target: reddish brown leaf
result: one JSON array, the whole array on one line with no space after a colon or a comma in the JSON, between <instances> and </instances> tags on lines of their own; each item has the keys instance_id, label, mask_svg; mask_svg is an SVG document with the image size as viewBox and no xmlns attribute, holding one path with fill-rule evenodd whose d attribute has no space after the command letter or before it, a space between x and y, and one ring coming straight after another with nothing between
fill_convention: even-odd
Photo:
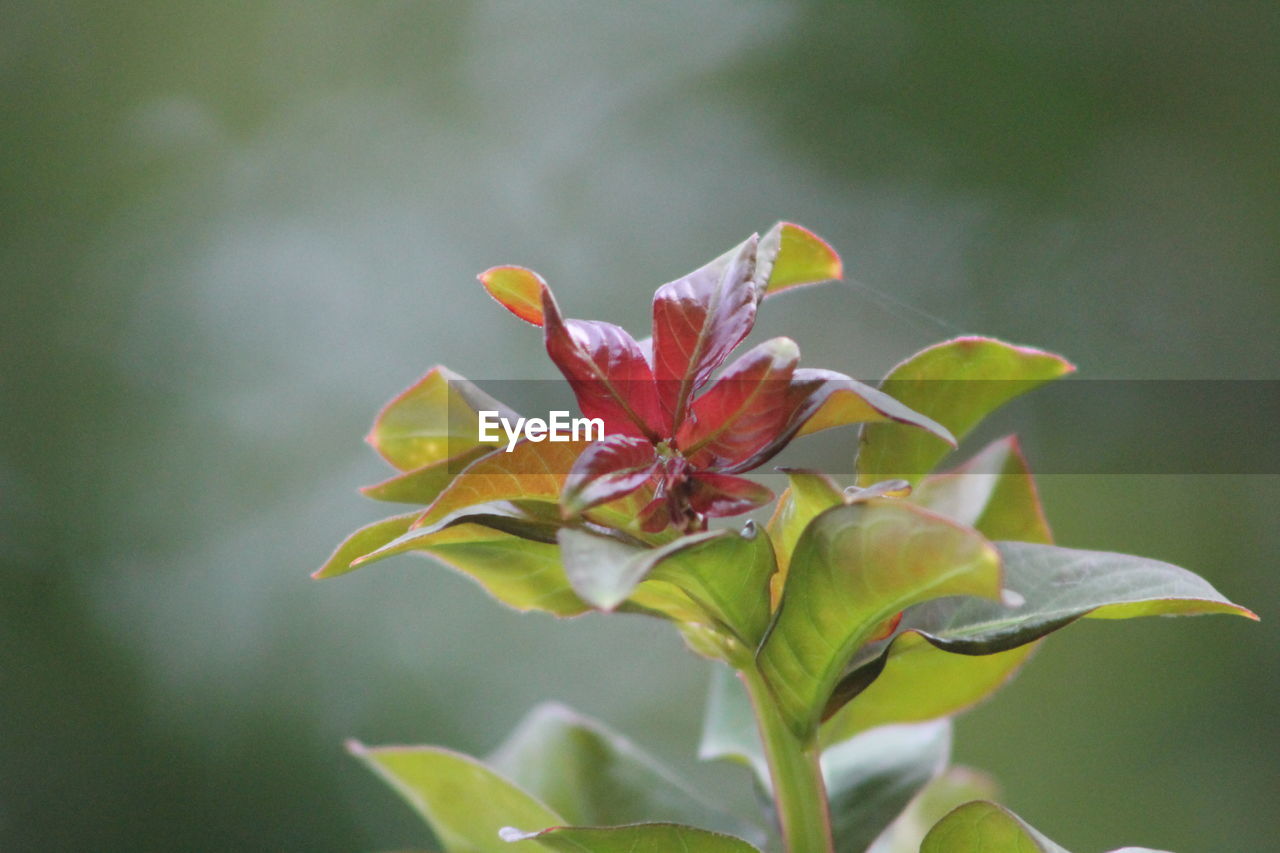
<instances>
[{"instance_id":1,"label":"reddish brown leaf","mask_svg":"<svg viewBox=\"0 0 1280 853\"><path fill-rule=\"evenodd\" d=\"M715 517L730 516L750 511L773 501L774 495L770 489L745 478L709 472L695 472L689 476L689 506L703 515Z\"/></svg>"},{"instance_id":2,"label":"reddish brown leaf","mask_svg":"<svg viewBox=\"0 0 1280 853\"><path fill-rule=\"evenodd\" d=\"M654 373L659 383L659 395L664 409L677 426L683 418L690 397L726 359L729 354L747 335L754 325L758 295L753 279L758 238L754 236L740 247L727 263L719 259L682 278L664 285L655 293L653 305L653 338Z\"/></svg>"},{"instance_id":3,"label":"reddish brown leaf","mask_svg":"<svg viewBox=\"0 0 1280 853\"><path fill-rule=\"evenodd\" d=\"M728 468L753 457L763 448L770 446L787 424L799 401L792 390L792 377L799 359L799 349L791 339L781 337L764 342L737 359L711 388L693 402L689 416L676 435L677 446L700 468Z\"/></svg>"},{"instance_id":4,"label":"reddish brown leaf","mask_svg":"<svg viewBox=\"0 0 1280 853\"><path fill-rule=\"evenodd\" d=\"M651 478L661 463L653 445L646 439L627 436L614 435L592 444L578 457L567 478L561 498L562 506L567 513L577 513L635 492Z\"/></svg>"},{"instance_id":5,"label":"reddish brown leaf","mask_svg":"<svg viewBox=\"0 0 1280 853\"><path fill-rule=\"evenodd\" d=\"M564 319L549 288L543 287L542 296L546 350L571 385L583 414L589 418L601 418L604 422L606 435L626 435L657 440L669 433L670 425L659 404L652 371L638 343L621 327L605 322Z\"/></svg>"}]
</instances>

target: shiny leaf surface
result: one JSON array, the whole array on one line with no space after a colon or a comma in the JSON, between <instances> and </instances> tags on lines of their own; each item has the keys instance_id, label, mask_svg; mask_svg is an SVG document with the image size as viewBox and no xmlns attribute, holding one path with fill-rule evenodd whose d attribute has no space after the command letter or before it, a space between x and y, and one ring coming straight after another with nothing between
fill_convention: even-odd
<instances>
[{"instance_id":1,"label":"shiny leaf surface","mask_svg":"<svg viewBox=\"0 0 1280 853\"><path fill-rule=\"evenodd\" d=\"M775 338L758 345L734 361L712 387L695 400L690 407L690 417L681 425L676 437L676 445L700 467L725 468L747 460L775 440L789 420L795 405L790 381L799 359L799 348L790 338Z\"/></svg>"},{"instance_id":2,"label":"shiny leaf surface","mask_svg":"<svg viewBox=\"0 0 1280 853\"><path fill-rule=\"evenodd\" d=\"M643 438L615 435L589 445L577 458L565 482L560 502L567 512L576 514L599 504L618 499L639 489L654 475L661 463L652 443Z\"/></svg>"},{"instance_id":3,"label":"shiny leaf surface","mask_svg":"<svg viewBox=\"0 0 1280 853\"><path fill-rule=\"evenodd\" d=\"M751 480L731 475L708 472L698 472L691 475L689 503L692 509L709 517L723 517L737 515L761 507L773 500L774 494L770 489Z\"/></svg>"},{"instance_id":4,"label":"shiny leaf surface","mask_svg":"<svg viewBox=\"0 0 1280 853\"><path fill-rule=\"evenodd\" d=\"M879 389L903 404L944 425L959 441L983 418L1016 396L1073 371L1075 367L1059 356L1031 348L1015 346L990 338L962 337L927 348L894 367ZM860 486L879 480L897 477L917 484L948 453L945 444L930 436L889 424L871 424L864 430L858 460Z\"/></svg>"},{"instance_id":5,"label":"shiny leaf surface","mask_svg":"<svg viewBox=\"0 0 1280 853\"><path fill-rule=\"evenodd\" d=\"M820 714L847 663L883 622L910 605L938 596L976 595L998 597L1000 589L1000 563L995 549L974 532L902 501L879 500L829 509L811 522L795 548L778 615L758 656L761 669L772 688L785 718L802 737L816 727Z\"/></svg>"},{"instance_id":6,"label":"shiny leaf surface","mask_svg":"<svg viewBox=\"0 0 1280 853\"><path fill-rule=\"evenodd\" d=\"M670 434L670 421L661 410L651 369L643 351L633 337L619 326L605 322L564 319L549 289L543 288L544 340L548 354L572 387L583 415L603 420L606 435L618 434L656 439Z\"/></svg>"},{"instance_id":7,"label":"shiny leaf surface","mask_svg":"<svg viewBox=\"0 0 1280 853\"><path fill-rule=\"evenodd\" d=\"M719 259L688 275L660 287L655 294L653 304L653 349L654 371L663 408L670 416L670 423L677 425L682 421L687 402L751 330L754 325L758 293L753 280L758 239L753 237L741 245L726 262Z\"/></svg>"}]
</instances>

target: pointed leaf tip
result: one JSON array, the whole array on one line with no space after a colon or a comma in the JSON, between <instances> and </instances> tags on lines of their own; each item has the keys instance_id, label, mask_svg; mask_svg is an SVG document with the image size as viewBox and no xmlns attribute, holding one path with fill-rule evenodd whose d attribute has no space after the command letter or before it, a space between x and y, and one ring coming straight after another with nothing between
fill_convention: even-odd
<instances>
[{"instance_id":1,"label":"pointed leaf tip","mask_svg":"<svg viewBox=\"0 0 1280 853\"><path fill-rule=\"evenodd\" d=\"M811 231L795 223L780 222L761 239L761 266L769 262L769 254L775 252L762 295L770 296L792 288L843 278L843 263L838 253L823 239Z\"/></svg>"},{"instance_id":2,"label":"pointed leaf tip","mask_svg":"<svg viewBox=\"0 0 1280 853\"><path fill-rule=\"evenodd\" d=\"M532 325L541 327L544 321L543 292L546 287L545 280L534 271L518 266L495 266L476 276L491 297L516 316Z\"/></svg>"}]
</instances>

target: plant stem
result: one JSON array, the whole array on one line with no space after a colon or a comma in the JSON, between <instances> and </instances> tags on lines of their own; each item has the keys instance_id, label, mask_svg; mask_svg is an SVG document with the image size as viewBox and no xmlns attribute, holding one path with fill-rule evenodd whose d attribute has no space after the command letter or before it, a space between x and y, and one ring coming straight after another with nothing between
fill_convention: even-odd
<instances>
[{"instance_id":1,"label":"plant stem","mask_svg":"<svg viewBox=\"0 0 1280 853\"><path fill-rule=\"evenodd\" d=\"M749 666L738 673L751 698L764 747L772 781L774 801L781 827L786 853L834 853L831 831L828 802L819 763L819 750L814 738L806 740L797 736L782 717L770 691L762 676L754 666Z\"/></svg>"}]
</instances>

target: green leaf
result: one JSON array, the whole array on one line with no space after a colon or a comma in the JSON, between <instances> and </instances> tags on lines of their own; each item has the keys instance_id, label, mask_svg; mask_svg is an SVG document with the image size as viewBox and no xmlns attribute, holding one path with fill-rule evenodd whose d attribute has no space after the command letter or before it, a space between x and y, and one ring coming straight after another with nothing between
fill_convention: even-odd
<instances>
[{"instance_id":1,"label":"green leaf","mask_svg":"<svg viewBox=\"0 0 1280 853\"><path fill-rule=\"evenodd\" d=\"M512 824L544 827L563 823L561 817L536 799L473 758L444 749L432 747L386 747L372 748L351 740L347 749L394 788L428 823L447 853L517 853L521 850L536 850L539 845L528 843L513 846L500 838L500 830Z\"/></svg>"},{"instance_id":2,"label":"green leaf","mask_svg":"<svg viewBox=\"0 0 1280 853\"><path fill-rule=\"evenodd\" d=\"M948 814L932 828L923 840L920 853L1044 853L1069 853L1064 848L1047 838L1009 810L990 802L976 801L961 806ZM1112 853L1162 853L1148 848L1127 847Z\"/></svg>"},{"instance_id":3,"label":"green leaf","mask_svg":"<svg viewBox=\"0 0 1280 853\"><path fill-rule=\"evenodd\" d=\"M729 760L746 765L754 771L756 780L764 791L771 787L769 768L749 697L745 687L731 668L716 663L712 668L698 756L702 760Z\"/></svg>"},{"instance_id":4,"label":"green leaf","mask_svg":"<svg viewBox=\"0 0 1280 853\"><path fill-rule=\"evenodd\" d=\"M1019 542L996 543L1003 558L1007 587L1025 602L1010 608L973 600L932 603L910 614L904 625L923 634L937 647L967 654L983 654L1010 649L1039 638L1079 618L1122 619L1153 615L1185 615L1227 613L1258 619L1251 611L1227 600L1205 580L1185 569L1157 560L1129 555Z\"/></svg>"},{"instance_id":5,"label":"green leaf","mask_svg":"<svg viewBox=\"0 0 1280 853\"><path fill-rule=\"evenodd\" d=\"M504 839L528 843L530 839L545 849L567 853L748 853L760 853L754 846L734 837L676 824L649 823L628 826L608 827L555 827L538 832L527 833L509 829L503 832Z\"/></svg>"},{"instance_id":6,"label":"green leaf","mask_svg":"<svg viewBox=\"0 0 1280 853\"><path fill-rule=\"evenodd\" d=\"M963 804L978 799L994 799L999 788L989 775L967 767L952 766L932 780L915 798L901 816L867 849L867 853L919 853L921 843L930 829L949 812Z\"/></svg>"},{"instance_id":7,"label":"green leaf","mask_svg":"<svg viewBox=\"0 0 1280 853\"><path fill-rule=\"evenodd\" d=\"M500 452L489 446L479 446L467 451L463 451L455 457L440 460L409 471L402 472L381 482L360 488L363 495L376 500L423 505L431 504L465 467L480 457L492 452Z\"/></svg>"},{"instance_id":8,"label":"green leaf","mask_svg":"<svg viewBox=\"0 0 1280 853\"><path fill-rule=\"evenodd\" d=\"M657 548L642 548L583 531L564 529L559 536L568 578L581 597L604 610L615 608L632 595L642 581L667 584L679 590L700 609L702 620L731 634L747 650L756 648L770 620L768 585L776 567L769 536L749 523L743 531L721 530L689 535Z\"/></svg>"},{"instance_id":9,"label":"green leaf","mask_svg":"<svg viewBox=\"0 0 1280 853\"><path fill-rule=\"evenodd\" d=\"M478 410L498 411L501 416L514 419L515 413L449 369L437 366L386 405L378 415L366 440L391 464L402 471L411 471L458 456L480 446Z\"/></svg>"},{"instance_id":10,"label":"green leaf","mask_svg":"<svg viewBox=\"0 0 1280 853\"><path fill-rule=\"evenodd\" d=\"M820 513L844 502L841 488L826 475L816 472L791 469L784 469L789 481L789 487L780 497L773 515L766 528L775 547L779 568L779 575L774 582L780 585L784 579L791 555L806 526Z\"/></svg>"},{"instance_id":11,"label":"green leaf","mask_svg":"<svg viewBox=\"0 0 1280 853\"><path fill-rule=\"evenodd\" d=\"M947 472L926 477L912 497L913 501L965 525L973 526L989 539L1034 542L1049 545L1052 541L1052 535L1040 503L1038 492L1026 461L1015 436L1008 436L991 443L968 461Z\"/></svg>"},{"instance_id":12,"label":"green leaf","mask_svg":"<svg viewBox=\"0 0 1280 853\"><path fill-rule=\"evenodd\" d=\"M357 560L353 569L400 553L418 552L434 557L440 562L477 582L494 598L518 610L543 610L558 616L576 615L590 609L575 594L566 577L557 546L519 537L475 524L459 524L423 536L413 530Z\"/></svg>"},{"instance_id":13,"label":"green leaf","mask_svg":"<svg viewBox=\"0 0 1280 853\"><path fill-rule=\"evenodd\" d=\"M805 738L816 726L825 704L850 659L884 622L908 606L939 596L974 595L997 597L1000 592L1000 565L995 548L973 531L906 502L882 499L831 508L812 521L796 546L778 614L758 657L760 666L778 701L781 712L799 735Z\"/></svg>"},{"instance_id":14,"label":"green leaf","mask_svg":"<svg viewBox=\"0 0 1280 853\"><path fill-rule=\"evenodd\" d=\"M874 725L951 714L975 704L1006 682L1032 649L1029 644L1081 618L1121 619L1152 615L1234 614L1256 619L1252 612L1227 600L1207 582L1187 570L1157 560L1107 552L1086 551L1032 543L1002 542L996 544L1003 559L1006 586L1022 604L1007 606L972 598L933 601L908 610L896 636L883 645L883 650L844 677L834 692L835 704L849 702L824 725L823 739L836 739Z\"/></svg>"},{"instance_id":15,"label":"green leaf","mask_svg":"<svg viewBox=\"0 0 1280 853\"><path fill-rule=\"evenodd\" d=\"M710 803L677 776L624 737L562 705L550 702L532 710L498 750L485 763L546 804L572 824L606 826L656 820L685 823L738 835L759 832Z\"/></svg>"},{"instance_id":16,"label":"green leaf","mask_svg":"<svg viewBox=\"0 0 1280 853\"><path fill-rule=\"evenodd\" d=\"M760 240L757 259L757 274L767 278L762 291L767 297L795 287L843 278L843 265L839 256L831 246L811 231L793 223L779 221Z\"/></svg>"},{"instance_id":17,"label":"green leaf","mask_svg":"<svg viewBox=\"0 0 1280 853\"><path fill-rule=\"evenodd\" d=\"M827 749L822 755L821 764L828 797L836 853L863 853L904 810L913 799L948 764L951 748L951 723L944 720L910 726L888 726L875 729Z\"/></svg>"},{"instance_id":18,"label":"green leaf","mask_svg":"<svg viewBox=\"0 0 1280 853\"><path fill-rule=\"evenodd\" d=\"M899 633L889 647L890 653L873 655L870 662L857 667L840 682L826 710L827 718L820 729L820 741L825 744L836 743L869 729L890 724L920 722L958 713L982 701L1009 681L1034 650L1034 643L996 654L973 656L943 652L915 632Z\"/></svg>"},{"instance_id":19,"label":"green leaf","mask_svg":"<svg viewBox=\"0 0 1280 853\"><path fill-rule=\"evenodd\" d=\"M947 427L957 440L962 439L980 420L1011 399L1074 370L1074 366L1057 355L988 338L964 337L926 348L894 368L879 388L901 403ZM945 442L925 432L889 423L871 423L864 428L858 457L859 485L868 485L882 479L900 478L916 484L949 452Z\"/></svg>"},{"instance_id":20,"label":"green leaf","mask_svg":"<svg viewBox=\"0 0 1280 853\"><path fill-rule=\"evenodd\" d=\"M322 566L310 575L315 579L324 579L334 577L351 571L353 561L380 548L405 533L420 513L413 512L378 521L360 528L345 539L335 550Z\"/></svg>"}]
</instances>

